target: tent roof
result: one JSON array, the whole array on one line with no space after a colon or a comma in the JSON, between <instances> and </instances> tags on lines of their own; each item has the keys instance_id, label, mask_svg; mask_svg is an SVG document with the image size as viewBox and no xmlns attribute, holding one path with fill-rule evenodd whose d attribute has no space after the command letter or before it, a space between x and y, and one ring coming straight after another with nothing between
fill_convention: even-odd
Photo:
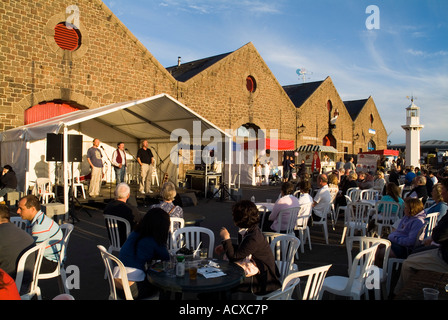
<instances>
[{"instance_id":1,"label":"tent roof","mask_svg":"<svg viewBox=\"0 0 448 320\"><path fill-rule=\"evenodd\" d=\"M86 121L94 119L127 135L138 139L159 140L157 139L169 140L172 132L176 129L183 129L187 130L191 137L196 136L200 133L201 137L204 131L208 129L216 129L225 136L229 137L231 136L167 94L161 94L152 97L125 102L117 103L93 109L80 110L67 114L5 131L0 134L0 141L11 141L22 140L31 141L45 139L48 133L58 133L65 126L69 127ZM197 132L197 127L194 126L194 121L200 121L201 132Z\"/></svg>"}]
</instances>

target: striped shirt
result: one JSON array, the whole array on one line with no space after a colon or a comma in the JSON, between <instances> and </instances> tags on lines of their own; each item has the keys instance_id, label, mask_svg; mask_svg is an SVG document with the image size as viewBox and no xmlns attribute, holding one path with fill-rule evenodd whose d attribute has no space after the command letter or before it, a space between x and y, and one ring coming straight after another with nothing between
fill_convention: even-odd
<instances>
[{"instance_id":1,"label":"striped shirt","mask_svg":"<svg viewBox=\"0 0 448 320\"><path fill-rule=\"evenodd\" d=\"M46 249L44 255L45 258L51 261L57 262L59 259L59 252L61 251L63 234L57 223L52 219L48 217L40 210L35 216L31 222L28 222L27 228L27 232L32 236L35 241L36 245L46 240L46 239L50 239L49 244Z\"/></svg>"}]
</instances>

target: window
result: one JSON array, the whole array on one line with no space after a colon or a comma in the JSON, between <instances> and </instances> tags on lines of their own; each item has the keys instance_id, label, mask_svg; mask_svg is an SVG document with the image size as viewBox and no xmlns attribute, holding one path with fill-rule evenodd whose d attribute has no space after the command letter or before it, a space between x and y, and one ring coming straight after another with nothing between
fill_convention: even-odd
<instances>
[{"instance_id":1,"label":"window","mask_svg":"<svg viewBox=\"0 0 448 320\"><path fill-rule=\"evenodd\" d=\"M331 112L333 107L332 108L332 103L329 99L327 102L327 108L328 112Z\"/></svg>"},{"instance_id":2,"label":"window","mask_svg":"<svg viewBox=\"0 0 448 320\"><path fill-rule=\"evenodd\" d=\"M69 51L75 51L80 47L81 43L81 34L78 28L73 25L65 22L61 22L56 25L54 29L55 33L54 35L54 39L56 43L61 49Z\"/></svg>"},{"instance_id":3,"label":"window","mask_svg":"<svg viewBox=\"0 0 448 320\"><path fill-rule=\"evenodd\" d=\"M249 76L246 79L246 88L250 93L254 93L256 90L256 82L254 78L255 77Z\"/></svg>"}]
</instances>

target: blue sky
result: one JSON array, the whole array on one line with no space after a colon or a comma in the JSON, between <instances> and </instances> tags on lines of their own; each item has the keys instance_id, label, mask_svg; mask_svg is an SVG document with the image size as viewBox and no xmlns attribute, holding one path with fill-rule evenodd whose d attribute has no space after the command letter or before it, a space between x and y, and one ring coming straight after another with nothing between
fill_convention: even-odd
<instances>
[{"instance_id":1,"label":"blue sky","mask_svg":"<svg viewBox=\"0 0 448 320\"><path fill-rule=\"evenodd\" d=\"M406 122L405 109L410 103L406 96L416 96L415 104L421 109L421 123L425 126L421 133L421 140L448 140L448 0L314 0L102 0L147 48L163 66L168 67L176 64L178 55L186 62L236 50L249 42L253 43L266 63L281 85L286 85L304 82L295 71L300 68L307 70L306 82L325 80L327 76L331 77L343 101L363 99L372 96L378 109L392 144L405 143L405 133L401 126ZM379 19L369 20L374 12L366 10L369 5L377 5ZM380 25L370 31L366 26L366 20Z\"/></svg>"}]
</instances>

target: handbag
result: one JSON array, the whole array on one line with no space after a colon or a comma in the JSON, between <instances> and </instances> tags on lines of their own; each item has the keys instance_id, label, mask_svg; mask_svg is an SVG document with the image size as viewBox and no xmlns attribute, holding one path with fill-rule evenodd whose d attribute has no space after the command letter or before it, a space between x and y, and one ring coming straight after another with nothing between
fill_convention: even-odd
<instances>
[{"instance_id":1,"label":"handbag","mask_svg":"<svg viewBox=\"0 0 448 320\"><path fill-rule=\"evenodd\" d=\"M244 270L246 278L247 277L251 277L259 273L259 270L254 261L252 258L252 255L250 255L245 258L239 261L234 262L241 267Z\"/></svg>"}]
</instances>

